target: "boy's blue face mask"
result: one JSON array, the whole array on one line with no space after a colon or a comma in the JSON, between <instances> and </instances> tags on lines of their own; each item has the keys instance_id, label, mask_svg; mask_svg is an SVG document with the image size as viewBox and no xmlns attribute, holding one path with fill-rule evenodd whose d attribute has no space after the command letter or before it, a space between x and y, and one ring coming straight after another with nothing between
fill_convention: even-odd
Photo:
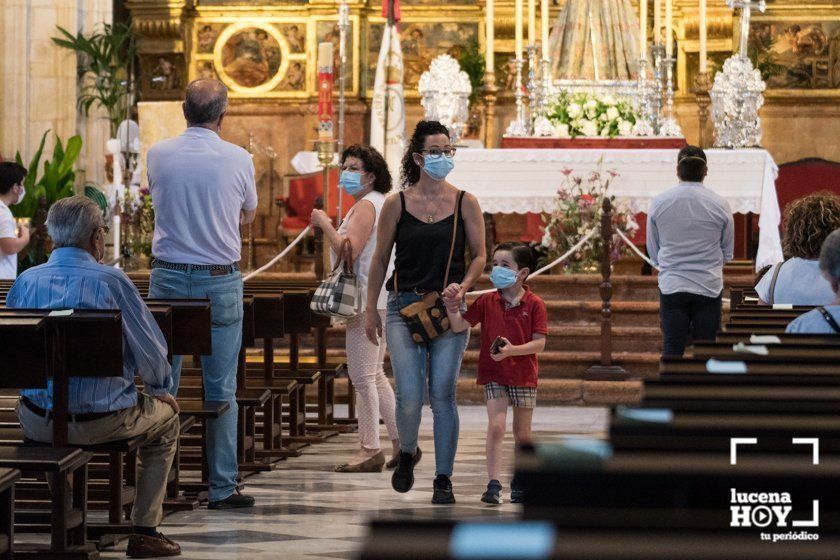
<instances>
[{"instance_id":1,"label":"boy's blue face mask","mask_svg":"<svg viewBox=\"0 0 840 560\"><path fill-rule=\"evenodd\" d=\"M438 181L442 181L454 168L454 162L453 158L440 153L439 155L425 155L423 168L431 178Z\"/></svg>"},{"instance_id":2,"label":"boy's blue face mask","mask_svg":"<svg viewBox=\"0 0 840 560\"><path fill-rule=\"evenodd\" d=\"M517 280L517 272L511 269L499 266L494 266L491 272L490 277L491 282L495 288L500 289L509 288L515 284Z\"/></svg>"}]
</instances>

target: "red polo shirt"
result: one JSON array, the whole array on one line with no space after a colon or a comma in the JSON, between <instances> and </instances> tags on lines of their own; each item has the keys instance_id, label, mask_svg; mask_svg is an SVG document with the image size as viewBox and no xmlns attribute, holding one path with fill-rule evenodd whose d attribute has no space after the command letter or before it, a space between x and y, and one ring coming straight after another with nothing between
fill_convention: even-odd
<instances>
[{"instance_id":1,"label":"red polo shirt","mask_svg":"<svg viewBox=\"0 0 840 560\"><path fill-rule=\"evenodd\" d=\"M462 317L473 326L481 322L481 341L477 383L483 385L492 382L512 386L537 387L538 363L536 354L510 357L498 362L492 360L489 349L498 335L506 338L514 345L521 345L531 341L534 334L548 335L546 304L525 286L525 292L517 306L506 310L506 302L499 291L483 294L472 304Z\"/></svg>"}]
</instances>

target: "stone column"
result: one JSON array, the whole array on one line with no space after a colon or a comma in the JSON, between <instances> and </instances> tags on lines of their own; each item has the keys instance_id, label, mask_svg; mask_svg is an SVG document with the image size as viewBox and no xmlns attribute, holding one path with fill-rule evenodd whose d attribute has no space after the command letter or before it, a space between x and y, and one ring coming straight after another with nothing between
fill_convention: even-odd
<instances>
[{"instance_id":1,"label":"stone column","mask_svg":"<svg viewBox=\"0 0 840 560\"><path fill-rule=\"evenodd\" d=\"M77 132L82 136L83 144L82 152L79 159L79 181L91 181L102 188L106 182L105 163L106 143L110 136L109 123L105 109L93 106L87 116L78 114ZM87 33L102 29L102 25L113 22L112 0L80 0L78 28Z\"/></svg>"},{"instance_id":2,"label":"stone column","mask_svg":"<svg viewBox=\"0 0 840 560\"><path fill-rule=\"evenodd\" d=\"M36 149L41 136L48 129L65 139L76 133L76 59L73 53L55 46L51 40L58 24L70 30L76 29L77 11L77 0L4 0L0 5L0 76L0 150L5 158L12 158L19 149L26 162ZM52 133L46 149L52 149Z\"/></svg>"}]
</instances>

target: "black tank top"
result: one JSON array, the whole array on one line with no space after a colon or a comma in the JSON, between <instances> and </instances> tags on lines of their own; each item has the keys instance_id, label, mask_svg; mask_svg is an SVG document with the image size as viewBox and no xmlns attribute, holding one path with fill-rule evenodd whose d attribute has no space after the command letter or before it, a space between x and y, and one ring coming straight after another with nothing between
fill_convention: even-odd
<instances>
[{"instance_id":1,"label":"black tank top","mask_svg":"<svg viewBox=\"0 0 840 560\"><path fill-rule=\"evenodd\" d=\"M404 193L400 192L402 210L395 234L395 273L398 277L398 287L401 292L415 290L419 292L442 291L452 238L454 214L442 220L432 223L423 222L408 212L406 208ZM447 283L461 283L464 277L466 268L466 236L462 210L459 211L454 250ZM394 275L386 283L386 290L394 291ZM457 199L462 200L464 192L460 191Z\"/></svg>"}]
</instances>

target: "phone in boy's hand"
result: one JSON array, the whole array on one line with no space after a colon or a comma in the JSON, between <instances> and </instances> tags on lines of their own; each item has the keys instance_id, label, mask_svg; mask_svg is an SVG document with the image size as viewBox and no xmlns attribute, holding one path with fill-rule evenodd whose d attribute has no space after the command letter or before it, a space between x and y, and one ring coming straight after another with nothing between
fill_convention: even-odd
<instances>
[{"instance_id":1,"label":"phone in boy's hand","mask_svg":"<svg viewBox=\"0 0 840 560\"><path fill-rule=\"evenodd\" d=\"M500 335L494 341L490 348L490 354L496 354L499 352L500 348L506 345L506 343Z\"/></svg>"}]
</instances>

